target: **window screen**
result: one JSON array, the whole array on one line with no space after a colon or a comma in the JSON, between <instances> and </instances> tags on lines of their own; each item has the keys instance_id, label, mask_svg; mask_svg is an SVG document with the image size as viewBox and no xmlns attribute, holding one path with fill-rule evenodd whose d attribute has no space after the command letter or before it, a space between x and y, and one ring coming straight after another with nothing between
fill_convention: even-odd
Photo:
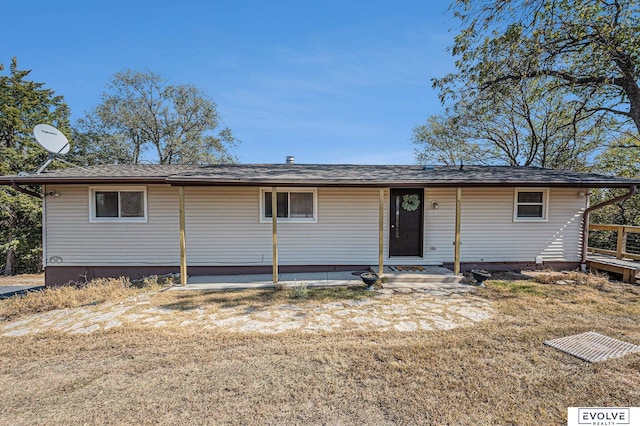
<instances>
[{"instance_id":1,"label":"window screen","mask_svg":"<svg viewBox=\"0 0 640 426\"><path fill-rule=\"evenodd\" d=\"M314 210L315 197L314 192L286 191L277 191L277 217L288 219L314 219L315 209ZM263 197L263 206L264 218L272 218L272 193L269 191L265 191Z\"/></svg>"},{"instance_id":2,"label":"window screen","mask_svg":"<svg viewBox=\"0 0 640 426\"><path fill-rule=\"evenodd\" d=\"M290 218L312 218L314 210L313 207L313 193L299 192L291 192L290 195Z\"/></svg>"},{"instance_id":3,"label":"window screen","mask_svg":"<svg viewBox=\"0 0 640 426\"><path fill-rule=\"evenodd\" d=\"M142 191L136 192L130 192L120 192L120 207L121 217L144 217L144 194Z\"/></svg>"},{"instance_id":4,"label":"window screen","mask_svg":"<svg viewBox=\"0 0 640 426\"><path fill-rule=\"evenodd\" d=\"M145 194L144 190L117 191L119 190L107 191L93 190L93 219L123 218L136 219L145 219L146 212L145 205Z\"/></svg>"},{"instance_id":5,"label":"window screen","mask_svg":"<svg viewBox=\"0 0 640 426\"><path fill-rule=\"evenodd\" d=\"M545 219L545 191L517 191L516 198L516 219L522 219L526 220L537 219Z\"/></svg>"}]
</instances>

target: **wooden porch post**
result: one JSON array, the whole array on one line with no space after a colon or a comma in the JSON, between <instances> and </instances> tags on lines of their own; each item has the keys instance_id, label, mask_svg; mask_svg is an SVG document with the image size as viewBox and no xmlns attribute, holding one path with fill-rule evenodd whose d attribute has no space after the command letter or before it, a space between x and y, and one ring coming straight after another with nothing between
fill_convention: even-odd
<instances>
[{"instance_id":1,"label":"wooden porch post","mask_svg":"<svg viewBox=\"0 0 640 426\"><path fill-rule=\"evenodd\" d=\"M180 275L181 285L185 286L187 283L187 274L186 251L185 221L185 203L184 186L179 186L179 215L180 237Z\"/></svg>"},{"instance_id":2,"label":"wooden porch post","mask_svg":"<svg viewBox=\"0 0 640 426\"><path fill-rule=\"evenodd\" d=\"M385 192L384 188L380 188L379 193L379 250L378 263L379 265L378 274L380 277L384 275L384 266L383 262L384 256L383 250L384 252L384 192Z\"/></svg>"},{"instance_id":3,"label":"wooden porch post","mask_svg":"<svg viewBox=\"0 0 640 426\"><path fill-rule=\"evenodd\" d=\"M624 252L626 252L627 238L627 232L625 226L618 226L617 230L616 259L622 259L624 256Z\"/></svg>"},{"instance_id":4,"label":"wooden porch post","mask_svg":"<svg viewBox=\"0 0 640 426\"><path fill-rule=\"evenodd\" d=\"M462 188L456 188L456 205L455 228L454 253L454 272L456 275L460 274L460 239L461 217L461 204Z\"/></svg>"},{"instance_id":5,"label":"wooden porch post","mask_svg":"<svg viewBox=\"0 0 640 426\"><path fill-rule=\"evenodd\" d=\"M273 258L273 283L276 284L278 283L278 253L277 230L277 188L272 186L272 201L272 230Z\"/></svg>"}]
</instances>

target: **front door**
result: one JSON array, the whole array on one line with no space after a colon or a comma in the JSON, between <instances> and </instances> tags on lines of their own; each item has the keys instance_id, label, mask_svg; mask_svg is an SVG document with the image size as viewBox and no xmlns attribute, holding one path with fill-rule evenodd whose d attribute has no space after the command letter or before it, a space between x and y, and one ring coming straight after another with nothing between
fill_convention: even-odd
<instances>
[{"instance_id":1,"label":"front door","mask_svg":"<svg viewBox=\"0 0 640 426\"><path fill-rule=\"evenodd\" d=\"M424 189L391 189L390 212L389 256L422 256L423 252L423 214L424 210L423 201Z\"/></svg>"}]
</instances>

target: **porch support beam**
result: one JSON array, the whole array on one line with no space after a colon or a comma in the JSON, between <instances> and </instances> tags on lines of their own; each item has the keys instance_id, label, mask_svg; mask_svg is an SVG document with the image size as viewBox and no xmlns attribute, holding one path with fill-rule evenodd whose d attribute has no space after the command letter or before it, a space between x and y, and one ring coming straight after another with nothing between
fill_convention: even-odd
<instances>
[{"instance_id":1,"label":"porch support beam","mask_svg":"<svg viewBox=\"0 0 640 426\"><path fill-rule=\"evenodd\" d=\"M179 216L180 238L180 275L181 285L184 286L187 284L187 273L186 250L185 218L185 201L184 186L178 186L179 194Z\"/></svg>"},{"instance_id":2,"label":"porch support beam","mask_svg":"<svg viewBox=\"0 0 640 426\"><path fill-rule=\"evenodd\" d=\"M272 195L271 199L272 207L272 237L273 253L272 257L273 263L273 283L276 284L278 283L278 249L277 226L277 188L272 186Z\"/></svg>"},{"instance_id":3,"label":"porch support beam","mask_svg":"<svg viewBox=\"0 0 640 426\"><path fill-rule=\"evenodd\" d=\"M456 275L460 274L460 240L461 218L461 206L462 188L458 187L456 190L456 201L455 224L455 229L454 252L454 272Z\"/></svg>"},{"instance_id":4,"label":"porch support beam","mask_svg":"<svg viewBox=\"0 0 640 426\"><path fill-rule=\"evenodd\" d=\"M379 237L378 270L378 274L381 278L384 274L384 266L383 262L384 258L384 197L385 189L380 187L379 194Z\"/></svg>"}]
</instances>

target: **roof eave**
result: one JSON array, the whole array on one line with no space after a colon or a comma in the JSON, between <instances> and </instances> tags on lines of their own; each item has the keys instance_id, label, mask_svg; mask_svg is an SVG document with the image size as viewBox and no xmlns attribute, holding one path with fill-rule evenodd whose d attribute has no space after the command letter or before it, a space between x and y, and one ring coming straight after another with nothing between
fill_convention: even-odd
<instances>
[{"instance_id":1,"label":"roof eave","mask_svg":"<svg viewBox=\"0 0 640 426\"><path fill-rule=\"evenodd\" d=\"M140 184L144 183L149 184L166 184L166 177L78 177L63 177L29 176L12 176L0 178L0 185L24 184L29 185L56 184L126 184L133 183Z\"/></svg>"},{"instance_id":2,"label":"roof eave","mask_svg":"<svg viewBox=\"0 0 640 426\"><path fill-rule=\"evenodd\" d=\"M534 187L592 188L626 188L639 183L633 182L620 182L592 181L588 182L578 181L548 181L542 182L522 181L477 181L473 182L465 181L436 181L420 180L398 181L350 180L284 180L262 179L224 179L178 178L169 178L165 181L173 186L276 186L299 187L425 187Z\"/></svg>"},{"instance_id":3,"label":"roof eave","mask_svg":"<svg viewBox=\"0 0 640 426\"><path fill-rule=\"evenodd\" d=\"M490 181L432 180L423 179L419 180L379 180L363 179L359 180L349 179L315 179L311 180L289 179L218 179L198 177L146 176L115 176L111 177L101 176L59 177L42 175L31 175L27 176L8 176L0 177L0 185L82 184L168 184L176 186L276 186L299 187L435 187L443 188L448 187L549 187L572 188L627 188L634 185L640 185L640 181L628 180L606 181L546 181L542 182L530 181L504 181L498 180Z\"/></svg>"}]
</instances>

